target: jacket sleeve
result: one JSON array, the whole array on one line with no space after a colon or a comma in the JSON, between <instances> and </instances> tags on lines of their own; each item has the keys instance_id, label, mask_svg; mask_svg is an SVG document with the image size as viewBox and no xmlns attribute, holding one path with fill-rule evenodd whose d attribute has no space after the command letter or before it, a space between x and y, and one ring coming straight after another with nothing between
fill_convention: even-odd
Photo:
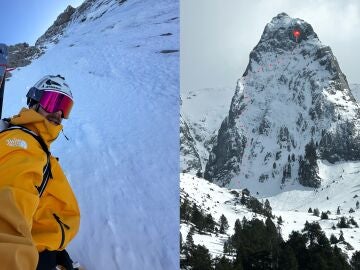
<instances>
[{"instance_id":1,"label":"jacket sleeve","mask_svg":"<svg viewBox=\"0 0 360 270\"><path fill-rule=\"evenodd\" d=\"M80 212L76 198L68 181L60 165L55 158L51 157L51 169L53 178L49 182L42 196L36 213L33 220L32 236L36 244L39 251L48 250L63 250L75 236L79 230L80 216Z\"/></svg>"},{"instance_id":2,"label":"jacket sleeve","mask_svg":"<svg viewBox=\"0 0 360 270\"><path fill-rule=\"evenodd\" d=\"M36 269L38 258L38 252L31 236L32 219L37 208L39 201L38 193L35 186L42 180L42 169L44 165L44 156L38 146L33 143L27 134L22 134L15 131L0 133L0 260L2 269L11 269L15 270L26 269Z\"/></svg>"}]
</instances>

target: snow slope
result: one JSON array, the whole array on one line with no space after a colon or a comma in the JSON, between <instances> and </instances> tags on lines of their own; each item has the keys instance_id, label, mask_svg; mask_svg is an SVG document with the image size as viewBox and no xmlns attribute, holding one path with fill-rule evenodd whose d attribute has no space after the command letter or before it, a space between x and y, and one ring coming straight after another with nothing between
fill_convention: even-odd
<instances>
[{"instance_id":1,"label":"snow slope","mask_svg":"<svg viewBox=\"0 0 360 270\"><path fill-rule=\"evenodd\" d=\"M248 220L252 218L253 214L245 207L239 204L234 204L230 201L234 200L234 195L230 193L230 189L220 187L204 179L185 173L180 174L180 181L181 197L187 197L192 203L196 203L202 210L206 210L206 213L211 213L215 221L219 221L221 215L224 214L227 219L229 224L228 235L211 233L203 234L194 234L193 239L195 244L205 245L213 256L220 256L223 251L223 246L228 237L233 231L234 223L239 217L241 221L244 215ZM190 223L181 223L180 228L182 236L184 242L192 224Z\"/></svg>"},{"instance_id":2,"label":"snow slope","mask_svg":"<svg viewBox=\"0 0 360 270\"><path fill-rule=\"evenodd\" d=\"M179 18L178 1L162 0L154 2L149 0L107 1L94 0L84 16L72 20L57 44L48 44L45 54L28 66L12 72L12 76L6 85L3 116L17 114L21 107L26 105L25 95L28 89L45 74L62 74L67 79L75 98L75 104L69 120L64 122L64 132L71 139L66 141L62 134L52 146L52 153L58 157L78 198L82 215L80 232L69 248L73 258L81 262L87 270L103 269L175 269L179 266L178 240L179 178L178 174L179 56Z\"/></svg>"},{"instance_id":3,"label":"snow slope","mask_svg":"<svg viewBox=\"0 0 360 270\"><path fill-rule=\"evenodd\" d=\"M306 221L311 222L317 221L329 239L332 233L339 239L340 233L340 228L332 229L333 225L336 226L342 216L349 218L353 217L356 222L360 225L360 210L356 208L356 202L360 200L360 181L359 177L360 171L360 162L349 163L351 162L333 165L325 164L319 164L321 177L327 176L327 184L324 188L317 190L302 191L296 190L285 192L273 197L266 197L254 194L251 195L258 197L259 201L269 200L272 208L272 213L277 217L281 216L283 221L281 228L282 237L287 240L289 235L293 230L298 231L302 230ZM224 242L234 233L234 226L236 219L242 220L244 216L248 220L254 218L265 220L264 216L253 213L243 206L238 203L233 191L236 191L241 194L241 190L220 187L201 178L188 174L180 174L180 180L181 196L188 198L192 203L196 203L206 214L210 213L217 222L223 213L229 221L229 228L225 234L217 234L213 233L201 234L195 233L193 237L194 243L204 245L208 248L213 258L222 255ZM360 250L360 228L352 227L341 229L345 239L354 249L349 250L345 244L337 244L350 257L355 250ZM330 211L329 219L323 220L311 213L307 213L309 208L313 209L318 208L320 212ZM180 228L182 236L184 242L192 224L182 222ZM340 215L335 213L340 206ZM349 213L351 207L355 212ZM277 220L275 217L273 221L276 225Z\"/></svg>"}]
</instances>

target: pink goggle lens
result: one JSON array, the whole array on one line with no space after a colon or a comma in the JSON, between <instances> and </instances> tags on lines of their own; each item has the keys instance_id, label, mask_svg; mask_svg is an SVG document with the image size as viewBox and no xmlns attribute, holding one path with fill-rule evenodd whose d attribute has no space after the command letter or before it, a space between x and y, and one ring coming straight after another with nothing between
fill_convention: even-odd
<instances>
[{"instance_id":1,"label":"pink goggle lens","mask_svg":"<svg viewBox=\"0 0 360 270\"><path fill-rule=\"evenodd\" d=\"M68 96L60 92L50 91L44 91L39 102L39 103L43 109L47 111L48 113L52 113L60 111L62 111L63 117L63 118L67 119L68 118L73 105L73 100Z\"/></svg>"}]
</instances>

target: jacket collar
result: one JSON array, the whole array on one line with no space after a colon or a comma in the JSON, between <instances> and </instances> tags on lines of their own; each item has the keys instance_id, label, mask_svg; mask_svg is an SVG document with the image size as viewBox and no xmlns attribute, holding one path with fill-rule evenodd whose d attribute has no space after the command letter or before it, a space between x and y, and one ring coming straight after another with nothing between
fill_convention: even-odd
<instances>
[{"instance_id":1,"label":"jacket collar","mask_svg":"<svg viewBox=\"0 0 360 270\"><path fill-rule=\"evenodd\" d=\"M10 123L14 125L20 125L25 127L31 130L41 137L49 147L51 142L53 142L58 136L63 127L62 125L55 125L50 122L43 116L34 110L32 109L23 108L18 115L11 118Z\"/></svg>"}]
</instances>

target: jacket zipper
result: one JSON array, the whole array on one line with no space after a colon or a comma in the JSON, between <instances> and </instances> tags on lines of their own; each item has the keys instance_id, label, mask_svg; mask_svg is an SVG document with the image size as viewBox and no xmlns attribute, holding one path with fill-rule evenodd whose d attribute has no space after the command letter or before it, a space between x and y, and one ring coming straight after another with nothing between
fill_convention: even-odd
<instances>
[{"instance_id":1,"label":"jacket zipper","mask_svg":"<svg viewBox=\"0 0 360 270\"><path fill-rule=\"evenodd\" d=\"M65 232L64 228L66 228L68 230L71 228L66 224L61 221L59 217L60 216L57 216L54 212L53 215L55 219L60 226L62 235L61 239L61 243L60 244L59 249L61 249L64 243L65 239Z\"/></svg>"}]
</instances>

